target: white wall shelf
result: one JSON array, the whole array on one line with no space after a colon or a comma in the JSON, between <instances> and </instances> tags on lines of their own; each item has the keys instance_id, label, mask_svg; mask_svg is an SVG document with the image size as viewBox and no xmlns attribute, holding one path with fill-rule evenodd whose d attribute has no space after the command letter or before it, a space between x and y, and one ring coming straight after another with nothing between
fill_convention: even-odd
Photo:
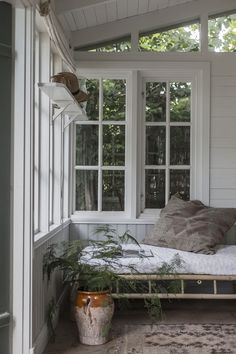
<instances>
[{"instance_id":1,"label":"white wall shelf","mask_svg":"<svg viewBox=\"0 0 236 354\"><path fill-rule=\"evenodd\" d=\"M69 118L64 127L66 128L70 123L76 119L79 120L88 120L86 112L82 106L78 103L69 90L64 84L60 83L38 83L38 87L50 98L52 102L58 106L58 108L53 116L53 121L61 114L67 115Z\"/></svg>"}]
</instances>

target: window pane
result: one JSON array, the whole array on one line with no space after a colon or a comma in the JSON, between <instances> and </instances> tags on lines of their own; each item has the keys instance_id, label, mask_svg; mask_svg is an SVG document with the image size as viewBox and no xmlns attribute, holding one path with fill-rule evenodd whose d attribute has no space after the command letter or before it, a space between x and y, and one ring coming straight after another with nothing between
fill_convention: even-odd
<instances>
[{"instance_id":1,"label":"window pane","mask_svg":"<svg viewBox=\"0 0 236 354\"><path fill-rule=\"evenodd\" d=\"M131 47L131 39L129 38L122 39L121 40L117 40L113 42L104 44L99 47L91 48L87 49L88 51L93 52L123 52L130 51ZM78 49L81 50L86 50L86 48L81 48L83 49Z\"/></svg>"},{"instance_id":2,"label":"window pane","mask_svg":"<svg viewBox=\"0 0 236 354\"><path fill-rule=\"evenodd\" d=\"M170 120L174 122L174 121L181 122L189 122L190 120L191 98L191 83L181 82L174 82L170 84Z\"/></svg>"},{"instance_id":3,"label":"window pane","mask_svg":"<svg viewBox=\"0 0 236 354\"><path fill-rule=\"evenodd\" d=\"M179 193L184 200L189 200L190 198L190 171L188 170L170 170L170 196L175 194L178 193Z\"/></svg>"},{"instance_id":4,"label":"window pane","mask_svg":"<svg viewBox=\"0 0 236 354\"><path fill-rule=\"evenodd\" d=\"M146 85L146 105L145 109L146 121L158 122L162 122L166 120L166 83L164 82L147 82Z\"/></svg>"},{"instance_id":5,"label":"window pane","mask_svg":"<svg viewBox=\"0 0 236 354\"><path fill-rule=\"evenodd\" d=\"M114 79L110 80L103 80L103 120L115 120L113 121L121 120L125 120L126 102L126 81L121 79Z\"/></svg>"},{"instance_id":6,"label":"window pane","mask_svg":"<svg viewBox=\"0 0 236 354\"><path fill-rule=\"evenodd\" d=\"M125 188L124 184L125 180L124 175L124 171L103 171L103 181L102 204L102 210L105 211L124 211L124 202Z\"/></svg>"},{"instance_id":7,"label":"window pane","mask_svg":"<svg viewBox=\"0 0 236 354\"><path fill-rule=\"evenodd\" d=\"M76 125L76 165L81 165L94 166L98 165L98 126L96 125Z\"/></svg>"},{"instance_id":8,"label":"window pane","mask_svg":"<svg viewBox=\"0 0 236 354\"><path fill-rule=\"evenodd\" d=\"M151 169L145 171L145 208L163 208L165 205L165 170L151 170Z\"/></svg>"},{"instance_id":9,"label":"window pane","mask_svg":"<svg viewBox=\"0 0 236 354\"><path fill-rule=\"evenodd\" d=\"M98 171L81 170L77 170L76 173L76 210L85 211L93 211L97 210L98 206L97 200L98 192Z\"/></svg>"},{"instance_id":10,"label":"window pane","mask_svg":"<svg viewBox=\"0 0 236 354\"><path fill-rule=\"evenodd\" d=\"M168 52L173 51L182 52L186 52L199 51L200 46L199 42L200 34L200 27L199 23L195 23L195 24L183 26L176 28L164 31L159 30L159 32L149 34L140 36L139 41L139 47L141 51L149 51Z\"/></svg>"},{"instance_id":11,"label":"window pane","mask_svg":"<svg viewBox=\"0 0 236 354\"><path fill-rule=\"evenodd\" d=\"M173 165L189 165L190 163L190 127L172 127L174 126L170 127L170 164Z\"/></svg>"},{"instance_id":12,"label":"window pane","mask_svg":"<svg viewBox=\"0 0 236 354\"><path fill-rule=\"evenodd\" d=\"M125 126L123 125L103 125L103 165L110 166L124 166L125 164Z\"/></svg>"},{"instance_id":13,"label":"window pane","mask_svg":"<svg viewBox=\"0 0 236 354\"><path fill-rule=\"evenodd\" d=\"M86 112L89 119L90 120L98 120L99 118L99 80L93 79L89 79L91 80L86 80L86 87L88 95L88 100L86 104Z\"/></svg>"},{"instance_id":14,"label":"window pane","mask_svg":"<svg viewBox=\"0 0 236 354\"><path fill-rule=\"evenodd\" d=\"M236 48L236 14L227 15L208 20L208 38L209 50L217 52L235 52Z\"/></svg>"},{"instance_id":15,"label":"window pane","mask_svg":"<svg viewBox=\"0 0 236 354\"><path fill-rule=\"evenodd\" d=\"M166 147L166 128L161 126L147 126L146 129L146 165L165 165Z\"/></svg>"}]
</instances>

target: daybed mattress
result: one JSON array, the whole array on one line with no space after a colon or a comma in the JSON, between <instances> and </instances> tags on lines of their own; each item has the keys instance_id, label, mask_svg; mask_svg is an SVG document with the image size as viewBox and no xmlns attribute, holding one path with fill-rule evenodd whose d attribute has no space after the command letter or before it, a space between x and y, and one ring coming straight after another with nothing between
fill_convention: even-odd
<instances>
[{"instance_id":1,"label":"daybed mattress","mask_svg":"<svg viewBox=\"0 0 236 354\"><path fill-rule=\"evenodd\" d=\"M184 273L191 274L227 275L236 275L236 245L223 245L218 248L216 254L212 255L197 254L192 252L180 251L175 249L159 247L141 244L142 249L148 253L150 249L154 257L143 257L141 258L136 256L132 257L119 258L118 262L112 263L112 267L118 274L127 274L131 272L128 266L133 266L138 273L156 273L163 264L165 262L170 264L174 256L178 254L182 261L182 265L178 268L176 268L176 272L182 274ZM106 265L105 261L92 258L93 252L93 247L86 247L86 254L84 257L84 261L94 264ZM137 249L138 245L123 245L122 248Z\"/></svg>"}]
</instances>

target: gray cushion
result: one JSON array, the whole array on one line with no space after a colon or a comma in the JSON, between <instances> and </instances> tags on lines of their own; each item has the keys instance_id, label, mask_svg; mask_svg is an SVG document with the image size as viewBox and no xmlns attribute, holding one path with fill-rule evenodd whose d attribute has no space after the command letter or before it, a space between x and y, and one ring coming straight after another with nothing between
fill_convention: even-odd
<instances>
[{"instance_id":1,"label":"gray cushion","mask_svg":"<svg viewBox=\"0 0 236 354\"><path fill-rule=\"evenodd\" d=\"M232 226L236 220L236 208L217 208L207 207L199 201L184 201L173 195L172 197L164 209L162 209L160 217L150 234L146 236L143 242L144 243L156 246L172 248L187 251L206 254L215 254L215 249L214 248L217 244L224 243L224 235Z\"/></svg>"}]
</instances>

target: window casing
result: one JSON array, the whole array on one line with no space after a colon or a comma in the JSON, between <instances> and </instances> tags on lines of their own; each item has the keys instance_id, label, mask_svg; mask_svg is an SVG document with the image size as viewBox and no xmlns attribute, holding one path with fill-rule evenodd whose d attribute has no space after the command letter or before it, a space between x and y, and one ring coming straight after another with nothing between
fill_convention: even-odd
<instances>
[{"instance_id":1,"label":"window casing","mask_svg":"<svg viewBox=\"0 0 236 354\"><path fill-rule=\"evenodd\" d=\"M122 214L112 211L108 212L101 209L96 211L76 211L72 219L79 220L120 221L129 220L133 222L145 222L145 219L152 220L168 200L170 196L179 190L185 199L194 198L201 199L205 204L209 203L209 65L205 63L167 63L156 64L156 69L152 68L142 67L146 64L137 64L138 69L131 69L127 74L126 86L127 90L126 152L125 164L126 180L125 196L126 208ZM164 109L166 117L164 121L156 121L151 118L145 119L146 113L146 94L145 89L147 83L166 83L166 101ZM154 170L163 175L162 179L166 187L163 193L161 204L151 205L145 202L145 172ZM164 136L162 144L165 148L163 153L165 158L161 163L156 163L155 159L163 159L163 156L154 156L154 161L149 162L145 153L146 139L146 133L149 128L149 133L160 130ZM95 69L80 71L83 76L94 78ZM178 151L178 139L185 141L183 151ZM80 167L74 163L74 175ZM110 78L118 69L110 70ZM154 142L154 153L157 146L160 151L160 146ZM183 90L185 94L182 101L176 98L183 96ZM170 150L176 151L171 159ZM181 110L181 120L177 117ZM79 122L80 126L89 122ZM74 197L76 185L74 180ZM99 75L97 69L95 75ZM76 123L74 129L78 129ZM92 126L94 122L88 123ZM74 211L76 205L74 200Z\"/></svg>"}]
</instances>

